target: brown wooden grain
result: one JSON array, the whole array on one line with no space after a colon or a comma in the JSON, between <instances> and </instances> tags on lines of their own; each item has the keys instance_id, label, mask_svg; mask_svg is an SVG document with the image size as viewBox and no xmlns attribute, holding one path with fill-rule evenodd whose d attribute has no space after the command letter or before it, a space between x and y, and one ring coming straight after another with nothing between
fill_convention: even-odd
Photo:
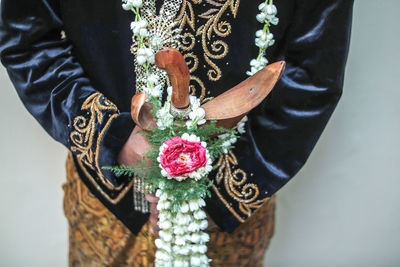
<instances>
[{"instance_id":1,"label":"brown wooden grain","mask_svg":"<svg viewBox=\"0 0 400 267\"><path fill-rule=\"evenodd\" d=\"M189 69L182 55L179 51L175 49L170 48L168 49L164 49L157 52L155 58L155 63L157 67L166 71L172 84L173 90L171 101L174 106L179 109L184 109L188 107L190 103L189 98L189 88L190 78Z\"/></svg>"},{"instance_id":2,"label":"brown wooden grain","mask_svg":"<svg viewBox=\"0 0 400 267\"><path fill-rule=\"evenodd\" d=\"M148 97L148 95L144 93L137 93L132 97L131 104L131 114L132 118L137 125L144 130L150 130L156 127L156 122L155 122L152 114L151 113L152 105L148 103L145 102Z\"/></svg>"},{"instance_id":3,"label":"brown wooden grain","mask_svg":"<svg viewBox=\"0 0 400 267\"><path fill-rule=\"evenodd\" d=\"M269 65L261 70L238 85L229 90L206 103L202 107L206 112L205 120L224 120L231 119L235 121L240 117L244 116L263 101L270 92L283 73L285 66L285 62L281 61Z\"/></svg>"},{"instance_id":4,"label":"brown wooden grain","mask_svg":"<svg viewBox=\"0 0 400 267\"><path fill-rule=\"evenodd\" d=\"M251 77L229 90L206 103L202 107L206 113L205 119L209 121L212 120L217 120L217 125L228 129L233 127L247 114L264 100L271 91L284 72L285 66L285 62L281 61L269 65L264 68ZM190 77L188 67L184 60L183 56L175 49L165 49L156 53L156 65L167 72L173 88L172 98L171 100L174 107L182 109L188 107L189 103L189 85ZM150 130L157 126L151 113L152 105L145 102L149 95L142 93L138 93L132 98L131 107L131 115L136 124L145 130Z\"/></svg>"}]
</instances>

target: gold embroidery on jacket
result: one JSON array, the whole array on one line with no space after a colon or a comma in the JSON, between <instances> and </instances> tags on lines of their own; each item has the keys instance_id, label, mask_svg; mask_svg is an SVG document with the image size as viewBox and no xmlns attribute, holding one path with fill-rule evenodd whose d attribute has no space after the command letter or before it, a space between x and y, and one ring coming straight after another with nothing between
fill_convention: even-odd
<instances>
[{"instance_id":1,"label":"gold embroidery on jacket","mask_svg":"<svg viewBox=\"0 0 400 267\"><path fill-rule=\"evenodd\" d=\"M228 37L232 31L231 22L222 19L224 15L230 16L234 19L237 17L240 0L183 0L181 9L177 17L180 22L180 27L183 31L181 48L183 52L185 59L188 64L191 76L191 94L199 96L201 101L204 102L208 99L205 85L196 73L202 71L206 71L208 79L213 82L220 80L222 76L222 70L218 65L227 55L229 51L228 44L222 39ZM258 186L252 183L248 183L248 178L246 173L241 169L232 167L238 165L236 157L231 150L227 155L221 155L213 167L217 170L216 185L223 185L220 189L214 184L212 189L230 212L233 214L238 221L242 222L270 198L260 199L260 192ZM210 6L206 11L200 14L195 14L194 5L206 4ZM237 211L233 206L221 193L221 189L225 191L232 199L232 201L237 202ZM192 52L197 45L201 45L202 50L202 54L196 54ZM199 57L203 57L205 65L201 66Z\"/></svg>"},{"instance_id":2,"label":"gold embroidery on jacket","mask_svg":"<svg viewBox=\"0 0 400 267\"><path fill-rule=\"evenodd\" d=\"M89 180L92 184L96 186L96 190L108 201L113 204L117 204L126 194L132 187L135 181L131 180L128 184L123 185L124 187L125 188L121 188L122 186L118 189L122 189L119 193L115 198L111 198L101 187L97 185L96 178L91 175L88 171L86 167L87 166L85 163L85 167L82 161L78 161L78 164L83 171L85 175Z\"/></svg>"},{"instance_id":3,"label":"gold embroidery on jacket","mask_svg":"<svg viewBox=\"0 0 400 267\"><path fill-rule=\"evenodd\" d=\"M116 187L103 176L98 160L100 147L100 143L106 131L114 118L118 117L119 111L117 107L100 93L96 92L89 96L84 102L81 108L82 111L87 111L87 116L81 115L74 119L73 126L74 131L71 132L70 137L72 142L71 151L76 153L78 159L86 164L90 168L96 172L102 184L111 190L120 190L122 186ZM107 118L107 122L100 131L99 135L95 136L96 126L103 124L104 114L105 111L110 111L115 112ZM97 140L95 142L96 136Z\"/></svg>"},{"instance_id":4,"label":"gold embroidery on jacket","mask_svg":"<svg viewBox=\"0 0 400 267\"><path fill-rule=\"evenodd\" d=\"M229 150L228 154L221 155L213 168L217 170L216 179L216 184L219 185L223 183L225 190L230 197L237 202L239 211L235 211L224 198L216 186L212 188L230 211L239 221L243 222L246 218L251 216L254 211L262 206L270 197L259 199L260 193L258 186L252 183L246 183L248 179L246 173L241 169L233 169L232 165L237 166L238 164L237 159L233 152Z\"/></svg>"},{"instance_id":5,"label":"gold embroidery on jacket","mask_svg":"<svg viewBox=\"0 0 400 267\"><path fill-rule=\"evenodd\" d=\"M229 10L233 17L236 18L240 1L241 0L183 0L181 9L177 17L182 30L187 24L191 32L184 32L183 35L181 48L185 54L185 58L189 64L191 76L191 94L199 96L202 102L206 96L206 88L200 78L195 74L199 66L199 61L198 56L188 52L192 51L196 44L196 37L199 43L202 47L204 60L207 65L201 66L206 70L209 81L218 81L222 76L222 71L215 61L223 59L228 53L229 49L227 43L221 39L229 36L231 32L231 23L221 19ZM204 12L197 15L194 10L193 5L203 4L205 1L210 7ZM196 24L200 19L206 21L196 28ZM202 92L197 93L198 87Z\"/></svg>"}]
</instances>

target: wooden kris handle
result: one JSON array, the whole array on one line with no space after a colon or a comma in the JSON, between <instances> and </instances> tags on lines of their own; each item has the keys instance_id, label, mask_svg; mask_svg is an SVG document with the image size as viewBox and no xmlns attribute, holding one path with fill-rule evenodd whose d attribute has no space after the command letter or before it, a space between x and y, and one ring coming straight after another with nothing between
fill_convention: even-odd
<instances>
[{"instance_id":1,"label":"wooden kris handle","mask_svg":"<svg viewBox=\"0 0 400 267\"><path fill-rule=\"evenodd\" d=\"M189 69L182 55L179 51L175 49L170 48L158 51L155 56L155 63L157 67L166 71L172 84L172 88L173 88L171 101L174 107L178 109L184 109L188 107L190 103L189 96L189 88L190 78Z\"/></svg>"},{"instance_id":2,"label":"wooden kris handle","mask_svg":"<svg viewBox=\"0 0 400 267\"><path fill-rule=\"evenodd\" d=\"M137 125L144 130L150 130L156 127L157 126L151 113L152 105L146 102L148 95L144 93L137 93L132 97L131 104L131 114L132 118Z\"/></svg>"}]
</instances>

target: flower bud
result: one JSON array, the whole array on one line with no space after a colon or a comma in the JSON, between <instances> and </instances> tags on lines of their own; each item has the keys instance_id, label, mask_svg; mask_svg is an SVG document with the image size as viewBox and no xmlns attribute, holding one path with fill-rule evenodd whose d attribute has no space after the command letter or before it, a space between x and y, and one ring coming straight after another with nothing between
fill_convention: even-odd
<instances>
[{"instance_id":1,"label":"flower bud","mask_svg":"<svg viewBox=\"0 0 400 267\"><path fill-rule=\"evenodd\" d=\"M201 224L199 225L201 230L205 230L208 226L208 221L207 220L203 220L199 223Z\"/></svg>"},{"instance_id":2,"label":"flower bud","mask_svg":"<svg viewBox=\"0 0 400 267\"><path fill-rule=\"evenodd\" d=\"M261 22L259 23L264 23L266 18L266 17L265 13L260 13L257 15L256 16L257 21Z\"/></svg>"},{"instance_id":3,"label":"flower bud","mask_svg":"<svg viewBox=\"0 0 400 267\"><path fill-rule=\"evenodd\" d=\"M146 57L142 56L137 56L137 59L136 57L138 65L144 65L146 62Z\"/></svg>"},{"instance_id":4,"label":"flower bud","mask_svg":"<svg viewBox=\"0 0 400 267\"><path fill-rule=\"evenodd\" d=\"M203 210L199 210L195 212L194 213L193 215L195 219L200 220L205 219L207 217L205 212Z\"/></svg>"}]
</instances>

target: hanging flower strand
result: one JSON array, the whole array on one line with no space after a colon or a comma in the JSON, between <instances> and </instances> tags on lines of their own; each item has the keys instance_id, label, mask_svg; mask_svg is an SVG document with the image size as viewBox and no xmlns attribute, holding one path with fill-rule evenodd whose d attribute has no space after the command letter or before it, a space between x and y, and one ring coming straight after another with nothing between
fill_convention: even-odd
<instances>
[{"instance_id":1,"label":"hanging flower strand","mask_svg":"<svg viewBox=\"0 0 400 267\"><path fill-rule=\"evenodd\" d=\"M279 19L276 17L277 13L277 9L272 0L265 0L265 2L261 3L258 8L260 12L256 17L257 21L264 24L264 27L256 32L255 45L259 48L259 52L257 58L251 60L250 63L251 70L246 72L249 76L255 75L254 74L263 68L268 64L268 60L265 56L265 53L268 47L272 46L275 42L273 34L270 31L270 25L278 25Z\"/></svg>"},{"instance_id":2,"label":"hanging flower strand","mask_svg":"<svg viewBox=\"0 0 400 267\"><path fill-rule=\"evenodd\" d=\"M130 25L133 35L133 42L131 50L135 57L136 92L142 92L148 95L147 101L153 105L153 114L157 127L148 132L143 132L154 149L150 149L146 155L147 159L153 163L149 166L147 161L141 162L137 168L129 166L121 166L108 168L119 174L125 174L138 177L143 179L151 191L155 192L158 199L157 209L159 213L159 237L154 241L157 248L155 259L155 267L190 267L198 266L205 267L209 266L211 261L206 255L208 242L211 238L205 231L208 226L207 216L203 209L206 204L204 199L210 195L209 187L211 186L208 175L212 170L212 162L233 148L240 135L245 133L246 116L232 129L226 129L216 126L216 121L206 122L205 111L201 106L200 99L195 96L190 96L190 109L185 119L177 117L171 111L171 104L172 87L167 88L168 97L166 101L162 102L162 93L166 86L166 73L155 66L155 53L164 48L174 48L179 49L181 36L178 24L174 19L181 6L182 0L164 0L158 16L155 12L155 0L122 0L123 9L134 13L134 20ZM251 76L267 65L268 61L265 57L265 53L268 47L274 44L274 37L269 28L278 23L277 10L272 0L266 0L258 6L260 12L255 18L265 26L256 32L255 44L259 49L258 56L250 62L251 70L246 73Z\"/></svg>"}]
</instances>

